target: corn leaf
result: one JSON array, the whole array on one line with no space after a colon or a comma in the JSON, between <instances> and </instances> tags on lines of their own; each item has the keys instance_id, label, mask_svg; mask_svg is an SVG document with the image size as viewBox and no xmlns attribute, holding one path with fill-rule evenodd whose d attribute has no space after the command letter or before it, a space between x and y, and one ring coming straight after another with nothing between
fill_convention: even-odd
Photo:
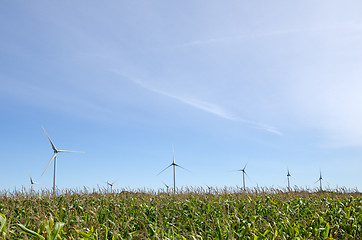
<instances>
[{"instance_id":1,"label":"corn leaf","mask_svg":"<svg viewBox=\"0 0 362 240\"><path fill-rule=\"evenodd\" d=\"M29 229L23 225L22 224L18 224L18 225L22 230L22 231L28 235L30 235L36 237L38 239L45 240L45 238L36 232L33 231Z\"/></svg>"}]
</instances>

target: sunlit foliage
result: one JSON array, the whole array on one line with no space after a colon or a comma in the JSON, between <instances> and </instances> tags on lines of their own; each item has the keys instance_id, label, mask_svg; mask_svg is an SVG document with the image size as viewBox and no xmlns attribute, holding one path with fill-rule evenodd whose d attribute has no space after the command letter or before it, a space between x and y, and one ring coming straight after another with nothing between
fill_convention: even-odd
<instances>
[{"instance_id":1,"label":"sunlit foliage","mask_svg":"<svg viewBox=\"0 0 362 240\"><path fill-rule=\"evenodd\" d=\"M0 197L0 239L138 239L318 239L362 239L362 197L361 193L342 190L323 192L315 192L296 189L292 191L269 189L250 189L245 192L233 189L200 189L196 188L180 190L175 194L168 193L163 191L156 192L148 191L122 191L110 193L103 190L89 192L85 190L59 192L54 196L49 192L35 193L3 192Z\"/></svg>"}]
</instances>

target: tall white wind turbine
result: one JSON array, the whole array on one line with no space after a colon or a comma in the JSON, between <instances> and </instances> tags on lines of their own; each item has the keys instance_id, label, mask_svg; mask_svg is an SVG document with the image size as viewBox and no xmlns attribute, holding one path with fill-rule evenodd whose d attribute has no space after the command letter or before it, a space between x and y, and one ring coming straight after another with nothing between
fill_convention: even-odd
<instances>
[{"instance_id":1,"label":"tall white wind turbine","mask_svg":"<svg viewBox=\"0 0 362 240\"><path fill-rule=\"evenodd\" d=\"M249 175L245 172L247 171L245 170L248 163L246 163L243 169L237 170L238 171L242 172L243 174L243 190L245 191L246 190L245 183L245 174L247 176Z\"/></svg>"},{"instance_id":2,"label":"tall white wind turbine","mask_svg":"<svg viewBox=\"0 0 362 240\"><path fill-rule=\"evenodd\" d=\"M58 150L55 146L51 140L49 136L45 130L44 127L42 127L51 145L54 152L53 156L52 157L47 166L42 174L43 177L43 175L53 160L54 158L54 167L53 184L53 192L55 195L56 191L56 166L57 154L61 152L73 152L84 153L79 151L62 150Z\"/></svg>"},{"instance_id":3,"label":"tall white wind turbine","mask_svg":"<svg viewBox=\"0 0 362 240\"><path fill-rule=\"evenodd\" d=\"M183 169L187 171L190 171L185 168L177 164L176 164L175 160L175 156L174 149L173 150L173 162L168 166L156 175L159 175L170 167L173 166L173 180L174 186L173 191L175 194L176 190L176 167L178 167Z\"/></svg>"}]
</instances>

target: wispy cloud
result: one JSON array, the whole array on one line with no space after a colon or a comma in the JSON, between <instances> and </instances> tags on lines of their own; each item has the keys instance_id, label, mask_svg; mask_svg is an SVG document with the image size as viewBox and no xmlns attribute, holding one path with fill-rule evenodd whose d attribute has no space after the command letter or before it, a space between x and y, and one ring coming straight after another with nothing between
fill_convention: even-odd
<instances>
[{"instance_id":1,"label":"wispy cloud","mask_svg":"<svg viewBox=\"0 0 362 240\"><path fill-rule=\"evenodd\" d=\"M210 38L212 39L196 40L192 41L183 43L176 46L179 47L187 47L199 45L209 44L220 43L234 39L235 38Z\"/></svg>"},{"instance_id":2,"label":"wispy cloud","mask_svg":"<svg viewBox=\"0 0 362 240\"><path fill-rule=\"evenodd\" d=\"M200 39L182 43L174 46L176 48L190 47L202 45L215 44L241 40L246 39L252 39L264 37L275 36L288 34L292 33L306 31L304 30L298 30L294 29L292 30L288 30L272 31L261 33L253 33L234 36L226 37L214 38L204 39Z\"/></svg>"},{"instance_id":3,"label":"wispy cloud","mask_svg":"<svg viewBox=\"0 0 362 240\"><path fill-rule=\"evenodd\" d=\"M222 118L233 121L241 122L250 126L254 128L259 129L273 133L278 135L282 135L280 131L279 131L274 127L266 124L248 120L239 117L231 113L224 109L220 106L216 104L207 102L190 97L181 96L173 94L167 92L149 85L138 79L124 74L116 70L111 70L114 72L130 80L139 86L145 89L159 94L167 97L175 99L188 105L201 110L215 115Z\"/></svg>"},{"instance_id":4,"label":"wispy cloud","mask_svg":"<svg viewBox=\"0 0 362 240\"><path fill-rule=\"evenodd\" d=\"M199 39L186 42L172 46L175 48L191 47L196 46L215 44L226 43L233 41L252 39L277 36L300 33L315 33L328 32L339 31L343 30L349 32L361 32L361 24L348 24L346 25L332 25L316 26L308 28L299 28L279 30L260 32L236 35L236 36L210 38L208 39Z\"/></svg>"}]
</instances>

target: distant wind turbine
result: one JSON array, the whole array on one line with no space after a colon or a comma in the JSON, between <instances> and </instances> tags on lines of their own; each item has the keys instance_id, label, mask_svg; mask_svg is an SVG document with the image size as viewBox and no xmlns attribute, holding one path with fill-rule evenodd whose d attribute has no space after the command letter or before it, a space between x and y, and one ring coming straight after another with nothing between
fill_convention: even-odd
<instances>
[{"instance_id":1,"label":"distant wind turbine","mask_svg":"<svg viewBox=\"0 0 362 240\"><path fill-rule=\"evenodd\" d=\"M111 183L110 184L107 180L106 184L109 186L110 186L111 190L112 193L113 191L113 185L121 178L118 178L118 179Z\"/></svg>"},{"instance_id":2,"label":"distant wind turbine","mask_svg":"<svg viewBox=\"0 0 362 240\"><path fill-rule=\"evenodd\" d=\"M316 184L319 180L320 184L320 191L324 190L322 188L322 180L323 180L321 171L320 169L320 174L319 179L315 182Z\"/></svg>"},{"instance_id":3,"label":"distant wind turbine","mask_svg":"<svg viewBox=\"0 0 362 240\"><path fill-rule=\"evenodd\" d=\"M173 182L174 187L173 191L175 194L176 190L176 167L179 167L187 171L190 171L185 168L177 164L176 164L175 160L175 156L174 149L173 150L173 162L168 166L156 175L159 175L167 169L172 166L173 166Z\"/></svg>"},{"instance_id":4,"label":"distant wind turbine","mask_svg":"<svg viewBox=\"0 0 362 240\"><path fill-rule=\"evenodd\" d=\"M30 189L30 194L33 190L33 185L36 184L41 184L39 183L34 181L31 176L29 172L30 184L28 190Z\"/></svg>"},{"instance_id":5,"label":"distant wind turbine","mask_svg":"<svg viewBox=\"0 0 362 240\"><path fill-rule=\"evenodd\" d=\"M52 157L47 166L42 174L43 177L43 175L53 160L54 158L54 167L53 184L53 191L54 195L56 191L56 166L57 154L61 152L73 152L84 153L79 151L62 150L58 150L55 146L51 140L49 136L45 130L44 127L42 127L51 145L54 152L53 156Z\"/></svg>"},{"instance_id":6,"label":"distant wind turbine","mask_svg":"<svg viewBox=\"0 0 362 240\"><path fill-rule=\"evenodd\" d=\"M243 174L243 186L244 192L246 190L245 183L245 175L248 176L248 175L245 170L248 163L246 163L243 169L237 170L238 171L242 172Z\"/></svg>"},{"instance_id":7,"label":"distant wind turbine","mask_svg":"<svg viewBox=\"0 0 362 240\"><path fill-rule=\"evenodd\" d=\"M208 189L208 193L211 194L212 190L212 186L210 186L206 185Z\"/></svg>"},{"instance_id":8,"label":"distant wind turbine","mask_svg":"<svg viewBox=\"0 0 362 240\"><path fill-rule=\"evenodd\" d=\"M167 185L167 184L163 182L164 186L165 185L167 193L169 192L169 185Z\"/></svg>"}]
</instances>

